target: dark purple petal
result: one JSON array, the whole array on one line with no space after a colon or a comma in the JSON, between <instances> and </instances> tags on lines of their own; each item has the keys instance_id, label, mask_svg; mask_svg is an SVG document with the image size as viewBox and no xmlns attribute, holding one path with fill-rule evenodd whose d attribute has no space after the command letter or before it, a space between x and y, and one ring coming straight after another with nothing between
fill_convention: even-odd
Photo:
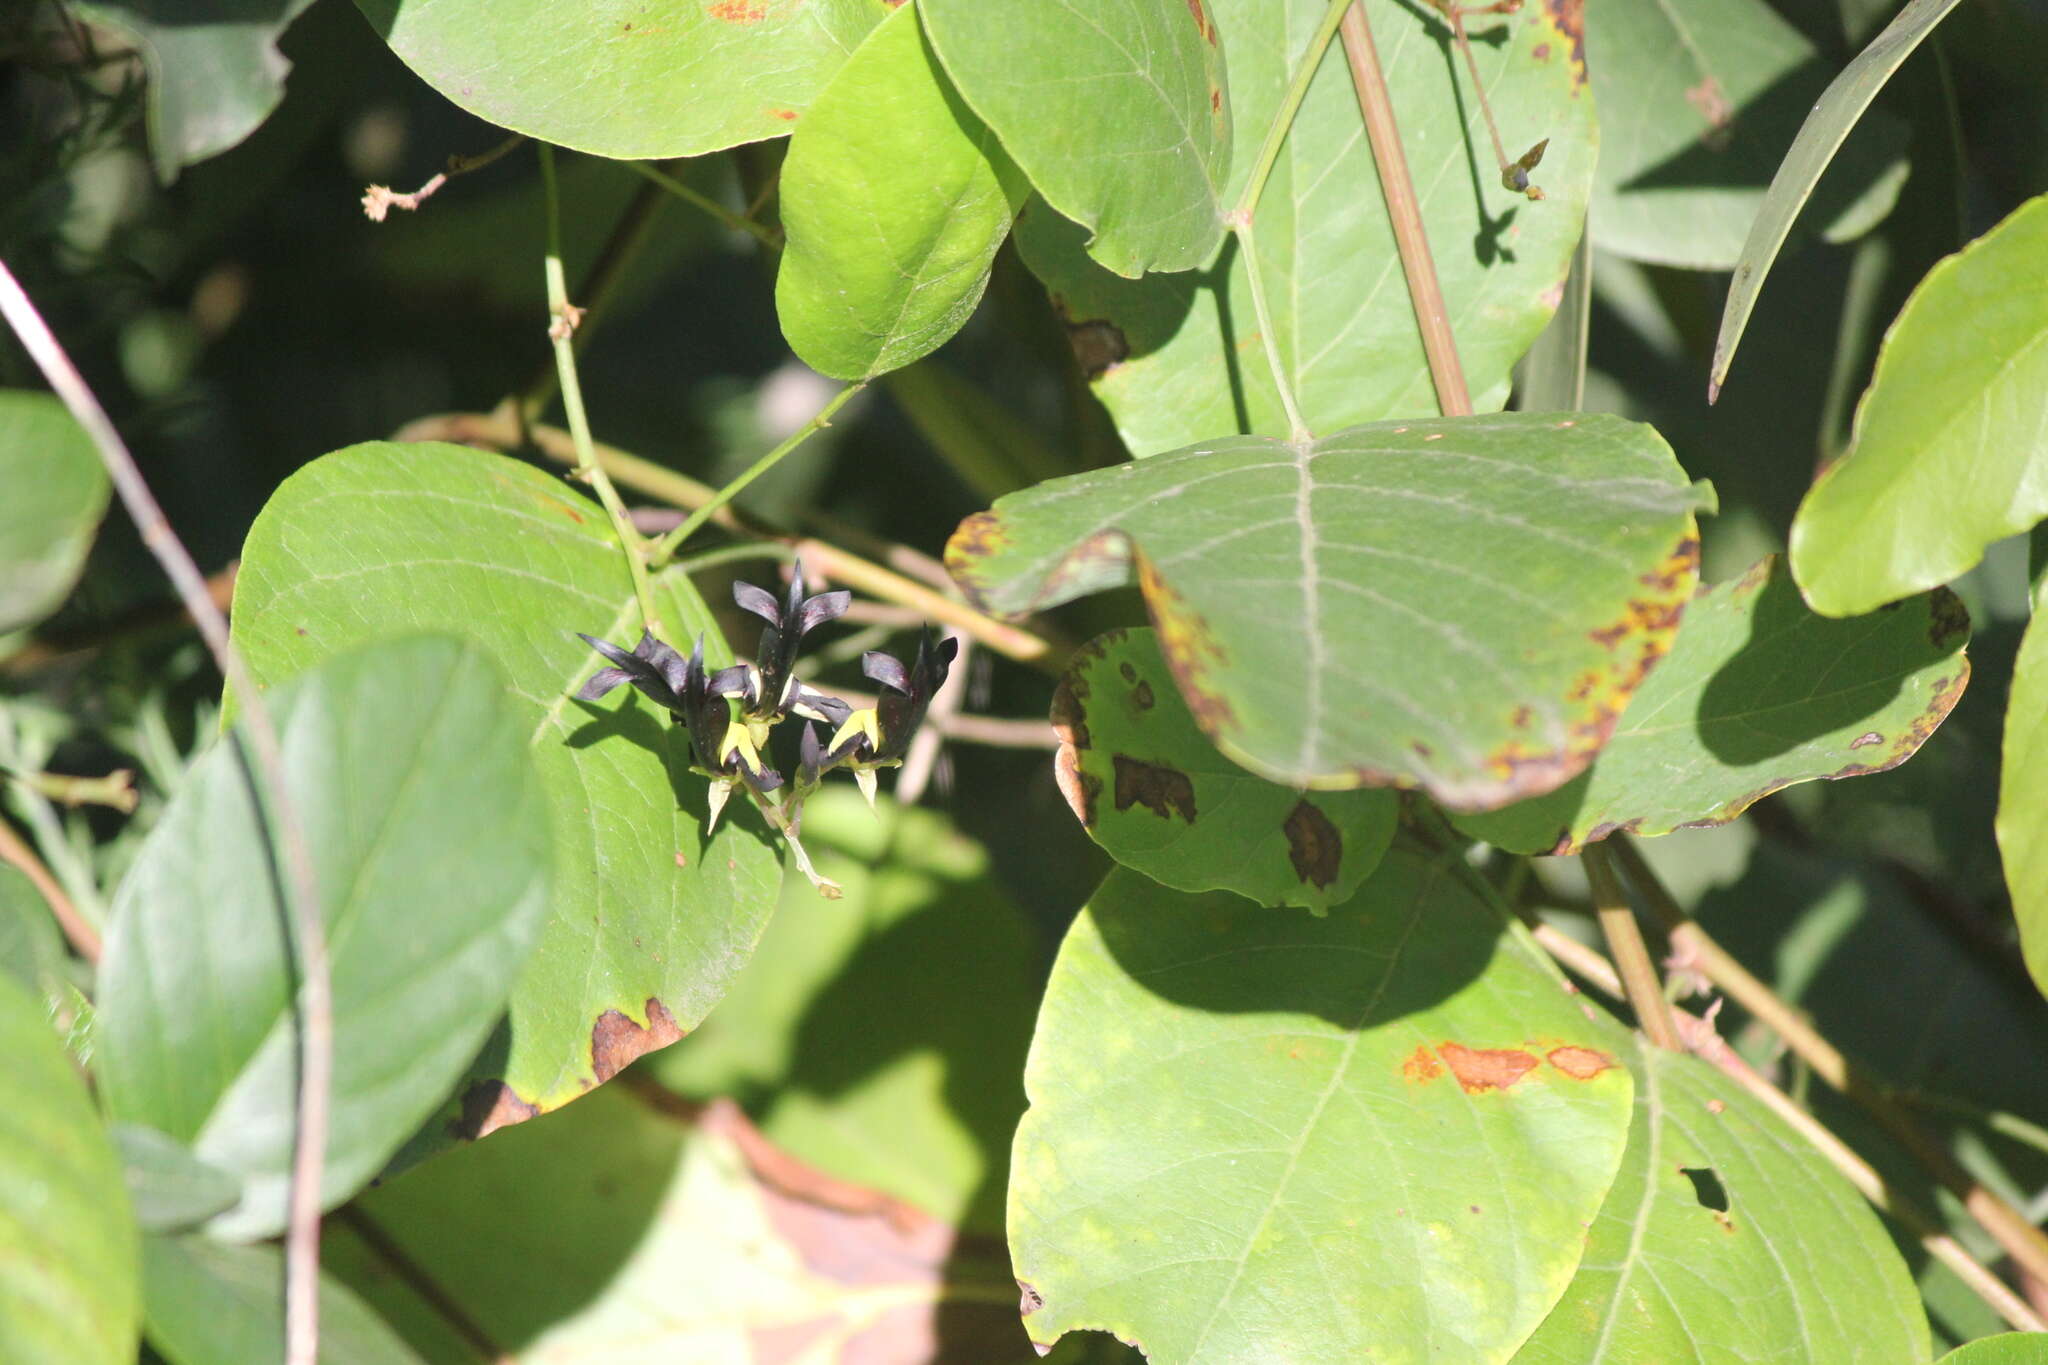
<instances>
[{"instance_id":1,"label":"dark purple petal","mask_svg":"<svg viewBox=\"0 0 2048 1365\"><path fill-rule=\"evenodd\" d=\"M864 675L882 685L908 696L912 690L909 675L900 661L888 654L877 651L869 651L863 655L862 668Z\"/></svg>"},{"instance_id":2,"label":"dark purple petal","mask_svg":"<svg viewBox=\"0 0 2048 1365\"><path fill-rule=\"evenodd\" d=\"M800 608L798 634L803 634L825 623L843 616L851 604L851 591L839 590L807 599Z\"/></svg>"},{"instance_id":3,"label":"dark purple petal","mask_svg":"<svg viewBox=\"0 0 2048 1365\"><path fill-rule=\"evenodd\" d=\"M790 709L798 715L824 721L835 730L852 714L852 707L842 700L803 685L798 685Z\"/></svg>"},{"instance_id":4,"label":"dark purple petal","mask_svg":"<svg viewBox=\"0 0 2048 1365\"><path fill-rule=\"evenodd\" d=\"M734 600L740 608L765 620L772 626L779 626L784 618L781 608L774 596L758 586L744 582L735 582L733 586Z\"/></svg>"},{"instance_id":5,"label":"dark purple petal","mask_svg":"<svg viewBox=\"0 0 2048 1365\"><path fill-rule=\"evenodd\" d=\"M623 669L609 667L598 670L575 694L578 700L592 701L600 699L621 684L630 681L631 676Z\"/></svg>"}]
</instances>

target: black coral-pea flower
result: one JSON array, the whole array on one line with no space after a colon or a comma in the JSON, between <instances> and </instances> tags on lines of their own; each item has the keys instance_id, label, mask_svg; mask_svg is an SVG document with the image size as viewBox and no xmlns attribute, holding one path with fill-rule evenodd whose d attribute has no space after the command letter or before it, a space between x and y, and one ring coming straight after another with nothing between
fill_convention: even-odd
<instances>
[{"instance_id":1,"label":"black coral-pea flower","mask_svg":"<svg viewBox=\"0 0 2048 1365\"><path fill-rule=\"evenodd\" d=\"M805 633L844 614L850 605L851 593L843 590L808 597L800 561L793 565L789 589L780 601L762 587L737 581L733 589L736 605L766 621L744 706L756 718L779 718L791 710L828 720L828 710L803 705L822 696L798 684L794 670Z\"/></svg>"},{"instance_id":2,"label":"black coral-pea flower","mask_svg":"<svg viewBox=\"0 0 2048 1365\"><path fill-rule=\"evenodd\" d=\"M727 700L744 692L748 670L739 664L708 675L703 662L703 640L700 634L687 660L672 647L644 631L639 643L631 653L594 636L578 634L613 665L597 671L575 694L581 700L598 700L626 682L674 715L687 729L698 767L716 776L741 778L758 791L770 791L783 784L781 776L765 764L746 726L735 720Z\"/></svg>"},{"instance_id":3,"label":"black coral-pea flower","mask_svg":"<svg viewBox=\"0 0 2048 1365\"><path fill-rule=\"evenodd\" d=\"M933 647L928 634L921 636L913 664L907 670L895 656L873 651L863 656L863 673L883 688L876 706L851 712L826 743L817 743L807 727L801 757L799 789L815 785L823 773L843 764L850 768L870 805L874 801L876 769L899 764L938 691L944 686L958 643L949 637Z\"/></svg>"}]
</instances>

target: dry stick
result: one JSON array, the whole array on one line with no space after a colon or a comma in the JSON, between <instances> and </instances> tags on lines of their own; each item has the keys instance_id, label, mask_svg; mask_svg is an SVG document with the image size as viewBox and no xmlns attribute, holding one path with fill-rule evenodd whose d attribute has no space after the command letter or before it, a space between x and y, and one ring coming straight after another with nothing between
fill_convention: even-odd
<instances>
[{"instance_id":1,"label":"dry stick","mask_svg":"<svg viewBox=\"0 0 2048 1365\"><path fill-rule=\"evenodd\" d=\"M319 1225L332 1064L332 1008L330 967L314 869L302 822L288 792L278 734L270 710L229 637L226 619L208 594L205 579L179 540L110 420L7 266L0 262L0 310L59 397L95 443L132 522L169 577L243 709L246 731L262 781L252 794L259 807L267 803L279 833L290 889L288 914L295 941L301 985L298 1002L300 1074L286 1236L286 1365L315 1365L318 1346Z\"/></svg>"},{"instance_id":2,"label":"dry stick","mask_svg":"<svg viewBox=\"0 0 2048 1365\"><path fill-rule=\"evenodd\" d=\"M1362 0L1355 0L1345 11L1340 30L1423 346L1441 412L1446 416L1472 415L1472 407L1419 206L1403 151L1391 99L1379 64Z\"/></svg>"},{"instance_id":3,"label":"dry stick","mask_svg":"<svg viewBox=\"0 0 2048 1365\"><path fill-rule=\"evenodd\" d=\"M79 956L89 963L98 964L103 943L96 928L86 920L33 849L16 832L4 818L0 818L0 861L13 865L23 873L47 905L63 933Z\"/></svg>"},{"instance_id":4,"label":"dry stick","mask_svg":"<svg viewBox=\"0 0 2048 1365\"><path fill-rule=\"evenodd\" d=\"M1482 78L1464 24L1464 16L1472 13L1507 15L1519 12L1523 0L1496 0L1491 5L1461 6L1450 0L1429 0L1451 27L1455 45L1463 55L1495 154L1502 186L1534 200L1544 199L1543 191L1528 183L1527 174L1541 159L1547 140L1537 145L1518 162L1511 162L1507 156L1485 90Z\"/></svg>"},{"instance_id":5,"label":"dry stick","mask_svg":"<svg viewBox=\"0 0 2048 1365\"><path fill-rule=\"evenodd\" d=\"M1782 1091L1754 1071L1720 1040L1707 1023L1677 1010L1687 1029L1689 1049L1734 1079L1804 1137L1879 1209L1890 1214L1915 1235L1919 1242L2017 1330L2044 1331L2044 1321L2016 1293L1942 1229L1936 1216L1885 1183L1884 1177ZM1605 957L1553 926L1539 923L1531 931L1538 944L1567 969L1617 1000L1627 999L1619 974Z\"/></svg>"},{"instance_id":6,"label":"dry stick","mask_svg":"<svg viewBox=\"0 0 2048 1365\"><path fill-rule=\"evenodd\" d=\"M808 567L824 577L883 600L914 607L935 621L961 629L983 646L1057 677L1064 671L1064 652L1053 642L1030 631L998 621L905 575L817 538L777 535L761 530L724 507L710 521L728 532L781 546L785 554L801 556ZM698 481L639 456L601 443L592 443L599 465L626 486L681 507L697 508L715 496L715 491ZM509 407L495 412L446 414L414 420L392 436L397 441L443 440L509 450L525 444ZM577 463L570 435L555 427L534 426L525 433L535 450L560 464Z\"/></svg>"},{"instance_id":7,"label":"dry stick","mask_svg":"<svg viewBox=\"0 0 2048 1365\"><path fill-rule=\"evenodd\" d=\"M541 142L539 149L546 201L547 243L545 267L552 338L562 399L575 452L577 477L592 485L611 518L639 605L645 630L665 636L650 588L643 544L604 468L595 457L575 363L572 336L581 314L567 299L560 240L560 203L552 146Z\"/></svg>"},{"instance_id":8,"label":"dry stick","mask_svg":"<svg viewBox=\"0 0 2048 1365\"><path fill-rule=\"evenodd\" d=\"M1675 954L1683 955L1716 986L1774 1032L1827 1084L1865 1109L1965 1206L1970 1214L2028 1275L2048 1283L2048 1237L2015 1207L1971 1177L1944 1148L1895 1102L1887 1085L1844 1056L1792 1006L1733 957L1685 913L1626 836L1617 836L1616 853L1630 880L1663 925Z\"/></svg>"},{"instance_id":9,"label":"dry stick","mask_svg":"<svg viewBox=\"0 0 2048 1365\"><path fill-rule=\"evenodd\" d=\"M394 192L387 186L373 184L367 187L361 201L366 215L371 221L383 223L392 207L415 211L451 179L480 169L494 163L526 141L526 135L516 133L491 149L472 156L450 155L442 172L436 174L414 191L407 193Z\"/></svg>"},{"instance_id":10,"label":"dry stick","mask_svg":"<svg viewBox=\"0 0 2048 1365\"><path fill-rule=\"evenodd\" d=\"M1610 853L1604 843L1589 846L1581 856L1600 925L1640 1026L1654 1046L1667 1050L1678 1050L1679 1044L1668 1001L1628 899L1620 885Z\"/></svg>"}]
</instances>

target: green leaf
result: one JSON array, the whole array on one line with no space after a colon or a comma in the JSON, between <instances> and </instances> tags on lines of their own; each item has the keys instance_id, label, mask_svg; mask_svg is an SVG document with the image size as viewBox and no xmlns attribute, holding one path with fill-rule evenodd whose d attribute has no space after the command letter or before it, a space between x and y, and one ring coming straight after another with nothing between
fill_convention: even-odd
<instances>
[{"instance_id":1,"label":"green leaf","mask_svg":"<svg viewBox=\"0 0 2048 1365\"><path fill-rule=\"evenodd\" d=\"M1908 0L1895 19L1835 78L1813 106L1777 170L1751 225L1736 263L1715 346L1709 388L1709 402L1718 395L1763 284L1796 219L1848 135L1890 77L1958 0Z\"/></svg>"},{"instance_id":2,"label":"green leaf","mask_svg":"<svg viewBox=\"0 0 2048 1365\"><path fill-rule=\"evenodd\" d=\"M1023 178L990 134L947 83L921 31L914 6L906 4L879 25L823 91L791 140L780 179L780 199L787 241L776 283L777 312L792 349L813 369L843 379L863 379L904 366L936 349L963 326L985 290L992 261L1026 192Z\"/></svg>"},{"instance_id":3,"label":"green leaf","mask_svg":"<svg viewBox=\"0 0 2048 1365\"><path fill-rule=\"evenodd\" d=\"M624 160L691 156L787 134L842 63L887 11L884 0L655 0L626 6L563 5L547 0L357 0L358 6L402 61L443 96L480 118L561 146Z\"/></svg>"},{"instance_id":4,"label":"green leaf","mask_svg":"<svg viewBox=\"0 0 2048 1365\"><path fill-rule=\"evenodd\" d=\"M1453 809L1486 809L1555 788L1586 766L1647 671L1665 652L1696 580L1695 509L1711 506L1711 490L1689 485L1663 441L1648 427L1605 416L1506 415L1358 427L1306 444L1237 437L1038 485L964 522L946 549L950 571L980 606L1014 616L1139 578L1164 653L1199 726L1230 757L1273 782L1316 787L1417 786Z\"/></svg>"},{"instance_id":5,"label":"green leaf","mask_svg":"<svg viewBox=\"0 0 2048 1365\"><path fill-rule=\"evenodd\" d=\"M2048 606L2048 578L2036 587L2033 616L2027 627L2015 662L2011 695L2007 706L2000 772L1996 833L2024 956L2035 983L2048 995L2048 627L2044 627L2044 606Z\"/></svg>"},{"instance_id":6,"label":"green leaf","mask_svg":"<svg viewBox=\"0 0 2048 1365\"><path fill-rule=\"evenodd\" d=\"M0 501L0 635L34 623L56 607L70 591L82 569L109 496L108 479L91 440L53 395L32 391L0 390L0 487L8 491Z\"/></svg>"},{"instance_id":7,"label":"green leaf","mask_svg":"<svg viewBox=\"0 0 2048 1365\"><path fill-rule=\"evenodd\" d=\"M1619 831L1651 836L1733 820L1760 798L1798 782L1866 775L1894 768L1918 751L1960 698L1969 679L1969 618L1960 601L1944 589L1868 616L1840 621L1812 614L1775 556L1762 560L1741 578L1703 589L1687 611L1672 652L1642 687L1591 769L1555 792L1490 813L1456 819L1469 835L1517 852L1568 854Z\"/></svg>"},{"instance_id":8,"label":"green leaf","mask_svg":"<svg viewBox=\"0 0 2048 1365\"><path fill-rule=\"evenodd\" d=\"M1377 865L1393 837L1399 805L1394 793L1383 791L1311 793L1265 781L1225 758L1200 730L1180 695L1152 630L1105 633L1075 654L1051 704L1053 722L1062 739L1054 770L1063 795L1090 836L1119 862L1178 891L1230 890L1265 905L1298 905L1321 911L1348 899Z\"/></svg>"},{"instance_id":9,"label":"green leaf","mask_svg":"<svg viewBox=\"0 0 2048 1365\"><path fill-rule=\"evenodd\" d=\"M1225 892L1188 897L1117 869L1068 932L1048 986L1025 1080L1032 1107L1018 1130L1009 1231L1032 1339L1044 1344L1077 1327L1109 1330L1160 1360L1505 1360L1535 1328L1573 1278L1590 1224L1622 1158L1631 1107L1630 1073L1614 1060L1622 1031L1582 1010L1454 851L1431 855L1399 842L1355 898L1323 918L1272 913Z\"/></svg>"},{"instance_id":10,"label":"green leaf","mask_svg":"<svg viewBox=\"0 0 2048 1365\"><path fill-rule=\"evenodd\" d=\"M1472 398L1482 409L1502 406L1511 368L1554 312L1591 190L1596 132L1575 35L1558 24L1572 6L1530 4L1512 18L1477 18L1475 51L1501 135L1518 149L1550 139L1537 179L1547 199L1532 203L1500 186L1480 108L1439 16L1395 0L1371 0L1368 7ZM1352 424L1438 411L1347 65L1338 52L1321 62L1250 226L1285 374L1311 430L1324 434ZM1082 232L1033 203L1018 221L1018 247L1065 319L1078 358L1133 453L1147 455L1233 432L1290 435L1262 348L1247 278L1234 244L1196 275L1123 281L1089 261L1081 250ZM1250 0L1209 0L1230 57L1229 103L1235 138L1228 202L1241 197L1283 95L1319 21L1323 6Z\"/></svg>"},{"instance_id":11,"label":"green leaf","mask_svg":"<svg viewBox=\"0 0 2048 1365\"><path fill-rule=\"evenodd\" d=\"M68 980L67 957L62 938L48 907L25 874L9 864L0 864L0 974L6 975L40 999L54 999Z\"/></svg>"},{"instance_id":12,"label":"green leaf","mask_svg":"<svg viewBox=\"0 0 2048 1365\"><path fill-rule=\"evenodd\" d=\"M173 1365L219 1365L280 1359L283 1347L283 1255L275 1246L228 1246L202 1237L145 1237L143 1251L147 1328L150 1344ZM322 1274L319 1292L320 1361L325 1365L420 1365L421 1359L390 1326L333 1276Z\"/></svg>"},{"instance_id":13,"label":"green leaf","mask_svg":"<svg viewBox=\"0 0 2048 1365\"><path fill-rule=\"evenodd\" d=\"M1970 1342L1942 1356L1937 1365L2048 1365L2048 1334L2011 1332Z\"/></svg>"},{"instance_id":14,"label":"green leaf","mask_svg":"<svg viewBox=\"0 0 2048 1365\"><path fill-rule=\"evenodd\" d=\"M1591 225L1597 247L1643 261L1696 269L1728 270L1734 266L1779 160L1826 83L1827 74L1813 45L1762 0L1587 0L1585 23L1591 36L1590 71L1599 106L1611 114L1603 123ZM1831 241L1860 235L1888 213L1906 176L1904 124L1884 117L1873 118L1828 179L1817 212Z\"/></svg>"},{"instance_id":15,"label":"green leaf","mask_svg":"<svg viewBox=\"0 0 2048 1365\"><path fill-rule=\"evenodd\" d=\"M1790 533L1791 565L1810 604L1828 615L1853 615L1958 576L1978 562L1989 543L2028 529L2048 514L2048 439L2048 295L2019 285L2048 273L2048 195L2030 200L1990 232L1935 266L1918 286L1885 338L1870 386L1858 407L1849 452L1823 472L1801 504Z\"/></svg>"},{"instance_id":16,"label":"green leaf","mask_svg":"<svg viewBox=\"0 0 2048 1365\"><path fill-rule=\"evenodd\" d=\"M231 149L255 131L281 103L290 63L277 48L277 40L312 0L271 0L257 5L227 0L82 0L75 6L88 20L117 30L135 45L145 66L149 148L159 177L168 183L185 167Z\"/></svg>"},{"instance_id":17,"label":"green leaf","mask_svg":"<svg viewBox=\"0 0 2048 1365\"><path fill-rule=\"evenodd\" d=\"M111 1131L121 1161L123 1177L139 1224L146 1233L178 1232L191 1229L234 1207L241 1197L241 1182L232 1174L201 1161L186 1145L155 1129L140 1124L115 1123Z\"/></svg>"},{"instance_id":18,"label":"green leaf","mask_svg":"<svg viewBox=\"0 0 2048 1365\"><path fill-rule=\"evenodd\" d=\"M954 1248L952 1230L856 1187L830 1182L765 1143L733 1105L720 1102L693 1116L675 1104L653 1108L626 1086L610 1086L557 1116L460 1150L364 1196L362 1207L383 1233L462 1307L503 1354L520 1360L658 1365L805 1359L903 1361L951 1360L1000 1363L1028 1357L1016 1316L1017 1292L996 1246L970 1259ZM444 1330L371 1249L343 1225L327 1233L327 1261L419 1346Z\"/></svg>"},{"instance_id":19,"label":"green leaf","mask_svg":"<svg viewBox=\"0 0 2048 1365\"><path fill-rule=\"evenodd\" d=\"M292 802L306 829L332 961L334 1066L322 1206L333 1207L364 1185L446 1096L502 1014L509 984L535 940L546 904L548 854L544 795L524 749L525 719L507 697L503 672L475 645L443 636L416 636L352 650L270 693ZM246 742L237 728L193 765L116 893L100 975L97 1030L102 1094L112 1117L154 1127L244 1183L242 1203L208 1223L209 1232L239 1240L272 1236L283 1228L294 1140L299 1038L292 962L266 821L253 805Z\"/></svg>"},{"instance_id":20,"label":"green leaf","mask_svg":"<svg viewBox=\"0 0 2048 1365\"><path fill-rule=\"evenodd\" d=\"M234 634L260 684L274 683L354 644L403 629L454 630L479 640L513 680L504 698L534 756L547 797L553 849L553 892L540 941L511 994L509 1048L475 1068L461 1131L474 1135L567 1103L641 1054L697 1026L746 959L776 900L782 864L762 822L736 800L711 839L704 839L704 783L688 776L688 740L628 688L600 705L575 702L569 694L602 662L572 631L631 644L640 621L625 563L604 511L553 476L506 458L447 445L370 443L325 456L287 479L251 529L236 590ZM656 602L683 648L701 630L712 666L731 662L725 640L685 574L672 570L656 580Z\"/></svg>"},{"instance_id":21,"label":"green leaf","mask_svg":"<svg viewBox=\"0 0 2048 1365\"><path fill-rule=\"evenodd\" d=\"M724 1001L692 1036L644 1064L656 1081L692 1098L739 1097L772 1142L830 1174L899 1198L950 1224L1000 1236L1003 1180L1011 1135L1024 1106L1020 1077L1041 981L1041 945L1034 926L989 874L987 853L935 812L881 804L879 821L851 788L832 786L817 793L805 805L803 837L821 871L843 885L844 899L825 902L802 880L792 879L755 955Z\"/></svg>"},{"instance_id":22,"label":"green leaf","mask_svg":"<svg viewBox=\"0 0 2048 1365\"><path fill-rule=\"evenodd\" d=\"M1087 253L1119 276L1190 269L1208 259L1223 237L1224 188L1231 166L1232 118L1216 28L1198 0L1052 0L1026 5L989 5L983 0L919 0L931 42L965 102L991 127L1035 188L1060 212L1091 231Z\"/></svg>"},{"instance_id":23,"label":"green leaf","mask_svg":"<svg viewBox=\"0 0 2048 1365\"><path fill-rule=\"evenodd\" d=\"M0 975L0 1056L6 1059L9 1101L0 1111L0 1359L12 1365L127 1365L134 1360L139 1299L137 1237L113 1148L78 1072L47 1021L42 1003L11 979Z\"/></svg>"},{"instance_id":24,"label":"green leaf","mask_svg":"<svg viewBox=\"0 0 2048 1365\"><path fill-rule=\"evenodd\" d=\"M1515 1365L1589 1365L1601 1361L1764 1360L1795 1362L1884 1361L1904 1365L1929 1359L1928 1326L1912 1281L1891 1239L1862 1196L1821 1155L1751 1096L1700 1058L1662 1051L1635 1040L1630 1065L1635 1077L1635 1115L1625 1159L1592 1228L1580 1271L1550 1316L1514 1359Z\"/></svg>"}]
</instances>

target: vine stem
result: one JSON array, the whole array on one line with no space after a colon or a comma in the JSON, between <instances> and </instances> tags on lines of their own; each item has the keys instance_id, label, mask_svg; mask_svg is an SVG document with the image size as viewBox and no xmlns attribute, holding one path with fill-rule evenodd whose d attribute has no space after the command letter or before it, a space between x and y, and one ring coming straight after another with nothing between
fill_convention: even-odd
<instances>
[{"instance_id":1,"label":"vine stem","mask_svg":"<svg viewBox=\"0 0 2048 1365\"><path fill-rule=\"evenodd\" d=\"M186 607L226 681L243 706L246 732L261 781L251 793L257 807L267 806L278 831L289 888L287 912L297 957L300 1073L295 1106L295 1139L287 1209L285 1365L316 1365L318 1343L319 1229L333 1057L331 973L315 871L303 823L287 789L280 741L270 709L230 639L226 618L207 591L206 580L180 541L110 419L9 268L0 261L0 310L45 378L94 443L129 516Z\"/></svg>"},{"instance_id":2,"label":"vine stem","mask_svg":"<svg viewBox=\"0 0 2048 1365\"><path fill-rule=\"evenodd\" d=\"M730 230L744 232L771 249L781 247L781 233L750 218L732 212L676 177L647 162L630 160L621 163L662 190L712 217Z\"/></svg>"},{"instance_id":3,"label":"vine stem","mask_svg":"<svg viewBox=\"0 0 2048 1365\"><path fill-rule=\"evenodd\" d=\"M1469 393L1400 137L1391 99L1378 58L1362 0L1352 0L1343 14L1340 31L1427 362L1443 416L1465 416L1473 413Z\"/></svg>"},{"instance_id":4,"label":"vine stem","mask_svg":"<svg viewBox=\"0 0 2048 1365\"><path fill-rule=\"evenodd\" d=\"M1248 224L1252 219L1288 133L1350 0L1331 0L1292 78L1263 141L1256 161L1235 209L1234 216Z\"/></svg>"},{"instance_id":5,"label":"vine stem","mask_svg":"<svg viewBox=\"0 0 2048 1365\"><path fill-rule=\"evenodd\" d=\"M568 301L561 245L559 192L552 145L537 143L545 193L547 236L545 269L552 341L562 401L576 455L576 476L593 487L609 515L625 559L646 630L665 637L648 579L645 547L604 468L596 460L576 366L573 337L581 312Z\"/></svg>"},{"instance_id":6,"label":"vine stem","mask_svg":"<svg viewBox=\"0 0 2048 1365\"><path fill-rule=\"evenodd\" d=\"M682 544L746 487L766 473L818 431L829 425L831 419L845 403L867 386L865 380L842 387L811 419L694 509L689 517L654 545L652 555L655 564L665 564Z\"/></svg>"},{"instance_id":7,"label":"vine stem","mask_svg":"<svg viewBox=\"0 0 2048 1365\"><path fill-rule=\"evenodd\" d=\"M1891 1185L1863 1158L1771 1082L1753 1070L1715 1035L1709 1023L1678 1011L1689 1036L1689 1049L1730 1077L1801 1135L1876 1207L1894 1217L1916 1237L1919 1243L2014 1328L2024 1331L2048 1331L2048 1324L2018 1295L1942 1228L1934 1214ZM1614 999L1627 999L1620 974L1603 955L1550 925L1538 923L1531 931L1539 945L1561 964Z\"/></svg>"},{"instance_id":8,"label":"vine stem","mask_svg":"<svg viewBox=\"0 0 2048 1365\"><path fill-rule=\"evenodd\" d=\"M1290 425L1292 439L1299 445L1313 438L1302 417L1284 369L1269 311L1249 223L1241 213L1233 217L1232 230L1236 236L1266 356L1284 413Z\"/></svg>"},{"instance_id":9,"label":"vine stem","mask_svg":"<svg viewBox=\"0 0 2048 1365\"><path fill-rule=\"evenodd\" d=\"M36 853L4 818L0 818L0 861L14 866L21 871L44 901L66 938L82 959L96 965L101 957L102 942L98 931L83 916Z\"/></svg>"},{"instance_id":10,"label":"vine stem","mask_svg":"<svg viewBox=\"0 0 2048 1365\"><path fill-rule=\"evenodd\" d=\"M1664 1050L1678 1050L1680 1045L1663 988L1628 899L1621 886L1613 862L1613 855L1603 843L1587 847L1581 856L1598 920L1631 1006L1651 1044Z\"/></svg>"},{"instance_id":11,"label":"vine stem","mask_svg":"<svg viewBox=\"0 0 2048 1365\"><path fill-rule=\"evenodd\" d=\"M1745 968L1687 915L1626 836L1615 836L1617 859L1653 914L1663 923L1674 953L1685 958L1712 983L1772 1031L1828 1085L1863 1108L1964 1205L1965 1209L2029 1276L2048 1284L2048 1238L2021 1211L1977 1181L1893 1099L1890 1087L1847 1058L1784 999Z\"/></svg>"}]
</instances>

